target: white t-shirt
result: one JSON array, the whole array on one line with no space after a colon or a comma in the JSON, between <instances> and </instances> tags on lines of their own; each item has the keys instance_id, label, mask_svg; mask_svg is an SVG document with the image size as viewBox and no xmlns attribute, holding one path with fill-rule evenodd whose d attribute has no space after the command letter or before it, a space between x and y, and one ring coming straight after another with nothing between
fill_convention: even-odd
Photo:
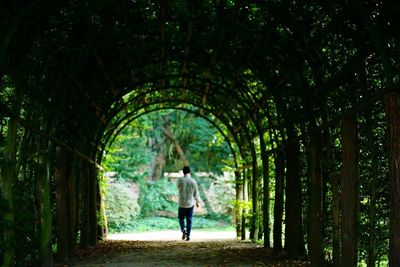
<instances>
[{"instance_id":1,"label":"white t-shirt","mask_svg":"<svg viewBox=\"0 0 400 267\"><path fill-rule=\"evenodd\" d=\"M198 187L196 181L188 175L179 178L177 182L177 186L179 193L179 207L185 208L189 208L193 207L196 202L199 203L199 198Z\"/></svg>"}]
</instances>

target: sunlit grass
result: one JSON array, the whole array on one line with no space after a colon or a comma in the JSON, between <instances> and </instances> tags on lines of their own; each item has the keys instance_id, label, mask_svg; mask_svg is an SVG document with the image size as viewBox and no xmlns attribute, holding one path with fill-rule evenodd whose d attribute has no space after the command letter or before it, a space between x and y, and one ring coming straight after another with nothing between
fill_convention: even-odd
<instances>
[{"instance_id":1,"label":"sunlit grass","mask_svg":"<svg viewBox=\"0 0 400 267\"><path fill-rule=\"evenodd\" d=\"M138 232L154 231L171 230L179 230L179 225L178 218L158 217L148 217L139 219L131 223L120 229L119 233ZM230 231L234 230L234 226L230 222L229 218L221 219L217 219L209 218L202 216L193 216L193 222L192 227L197 230L218 231ZM112 233L117 233L113 231L109 231Z\"/></svg>"}]
</instances>

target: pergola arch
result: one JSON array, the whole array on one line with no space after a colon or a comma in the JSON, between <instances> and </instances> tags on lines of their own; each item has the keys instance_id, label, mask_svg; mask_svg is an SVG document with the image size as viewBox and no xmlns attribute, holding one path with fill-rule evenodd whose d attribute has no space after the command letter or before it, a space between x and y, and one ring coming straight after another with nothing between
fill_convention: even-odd
<instances>
[{"instance_id":1,"label":"pergola arch","mask_svg":"<svg viewBox=\"0 0 400 267\"><path fill-rule=\"evenodd\" d=\"M309 193L309 207L297 206L299 213L305 210L324 227L324 191L317 188L331 188L325 183L332 182L332 194L343 191L346 197L358 187L350 182L357 179L355 164L359 158L336 157L335 170L344 167L342 177L355 177L340 184L325 178L320 171L325 166L316 159L332 152L353 152L358 149L357 122L362 122L371 112L372 121L377 120L390 135L377 145L388 143L388 177L391 182L390 213L389 261L391 266L400 266L399 209L398 200L400 195L398 162L400 158L398 144L399 134L399 68L398 5L393 1L369 1L339 4L327 1L273 1L269 3L245 1L136 1L124 0L116 4L110 0L82 2L77 0L62 2L38 0L26 5L13 1L0 4L0 35L4 37L0 43L0 116L2 120L0 145L9 164L1 164L1 176L4 180L4 202L11 207L13 202L13 184L18 182L19 164L32 172L31 179L45 188L37 191L38 201L48 208L46 213L39 211L41 219L31 223L38 228L48 224L52 230L64 229L61 224L51 228L51 194L43 195L38 193L53 189L47 181L64 172L52 173L47 165L62 167L59 156L45 158L44 154L55 155L54 149L72 152L80 182L90 182L91 189L81 186L79 194L91 198L87 207L77 210L86 216L81 227L82 247L95 243L100 234L94 233L96 214L96 199L91 192L96 192L96 157L120 126L148 109L169 107L182 108L191 105L219 119L218 123L239 148L238 154L245 163L238 162L238 170L262 169L264 201L268 207L268 176L274 168L285 170L287 197L300 193L291 187L299 169L299 157L304 160L308 173L309 186L299 183L295 189ZM309 257L313 266L323 266L325 232L315 224L308 234L313 237L305 242L305 235L291 224L287 215L288 243L295 246L285 248L288 255L303 254L301 240L308 244ZM355 266L357 259L357 238L348 238L358 223L347 215L342 237L338 230L335 238L345 245L333 248L333 265ZM357 201L343 196L342 208L335 202L336 211L356 216L357 209L349 209ZM16 212L9 208L4 215L11 220L4 223L6 234L15 232L12 219ZM48 243L41 245L41 257L48 259L51 254ZM14 258L15 246L5 251L5 264ZM335 146L326 140L332 131L336 134ZM52 245L49 232L44 232L44 240ZM272 154L278 163L268 166ZM293 201L286 197L287 210ZM299 151L299 145L305 146L307 151ZM30 158L26 155L29 150L35 151ZM33 159L19 162L19 157ZM78 241L76 231L71 239ZM31 235L20 240L33 240ZM326 167L325 172L335 174ZM386 125L383 116L388 118Z\"/></svg>"},{"instance_id":2,"label":"pergola arch","mask_svg":"<svg viewBox=\"0 0 400 267\"><path fill-rule=\"evenodd\" d=\"M140 106L124 116L123 118L116 122L114 127L109 131L105 133L105 139L102 143L103 150L111 136L115 135L114 132L116 130L119 132L118 126L120 125L131 117L135 116L137 112L141 110L154 105L163 104L168 104L173 105L175 102L174 108L178 107L176 104L180 104L185 103L194 106L198 107L198 103L188 101L182 102L179 100L173 99L171 100L155 101L152 103L150 102L143 106ZM212 109L202 107L202 109L212 114L216 118L223 123L223 124L228 130L230 134L234 139L237 144L243 145L237 137L237 133L234 127L229 124L232 122L232 118L225 119L225 116L222 116L222 114L215 113ZM251 140L247 140L247 142L251 142ZM240 120L235 122L240 123ZM243 155L245 154L241 153L243 157ZM200 112L197 113L201 114Z\"/></svg>"},{"instance_id":3,"label":"pergola arch","mask_svg":"<svg viewBox=\"0 0 400 267\"><path fill-rule=\"evenodd\" d=\"M140 109L135 107L140 107L141 103L152 103L151 99L152 95L147 96L147 93L157 93L160 91L156 89L151 89L147 92L140 93L140 98L136 97L127 101L123 105L125 106L120 108L124 112L129 105L134 106L135 110ZM164 96L162 95L155 98L162 98L164 102L169 101L177 103L183 103L188 102L198 106L202 109L204 109L202 99L201 97L203 96L200 92L196 95L193 90L185 90L185 89L181 91L186 91L190 93L189 97L190 96L194 97L196 96L198 97L197 101L192 102L188 100L184 99L180 99L181 94L180 96L179 92L177 96L171 95L169 100ZM119 124L119 122L124 121L132 113L136 111L130 111L121 118L117 119L119 118L115 115L111 118L116 119L118 120L112 124ZM243 122L240 117L235 119L228 114L223 115L229 117L228 121L234 122L236 126L237 125L241 125ZM219 107L214 107L215 110L214 113L219 113L227 107L221 106ZM163 90L165 91L170 91L175 92L173 91L181 87L171 88ZM209 101L215 105L219 103L214 104L212 100ZM246 112L250 112L250 111L246 109ZM247 118L251 115L246 115ZM104 128L108 127L105 124ZM247 120L244 122L246 123L249 121ZM133 103L134 100L137 103ZM110 129L113 129L112 125ZM217 116L221 116L221 114ZM161 100L156 100L159 101Z\"/></svg>"}]
</instances>

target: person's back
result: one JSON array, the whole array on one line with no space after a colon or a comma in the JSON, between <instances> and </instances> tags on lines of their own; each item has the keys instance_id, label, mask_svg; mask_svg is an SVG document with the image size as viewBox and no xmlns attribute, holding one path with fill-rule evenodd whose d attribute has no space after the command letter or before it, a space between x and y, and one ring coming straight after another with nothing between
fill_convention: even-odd
<instances>
[{"instance_id":1,"label":"person's back","mask_svg":"<svg viewBox=\"0 0 400 267\"><path fill-rule=\"evenodd\" d=\"M179 207L185 208L189 208L194 206L195 202L196 199L198 203L198 195L197 197L198 191L197 184L194 179L187 175L183 176L185 177L180 177L178 180L177 185L179 193Z\"/></svg>"},{"instance_id":2,"label":"person's back","mask_svg":"<svg viewBox=\"0 0 400 267\"><path fill-rule=\"evenodd\" d=\"M179 193L179 203L178 216L181 230L183 234L181 239L186 239L188 242L190 239L192 220L194 205L196 204L197 207L199 207L198 189L196 181L190 177L190 169L186 165L183 169L184 177L180 177L177 182L177 185ZM184 221L186 217L186 226Z\"/></svg>"}]
</instances>

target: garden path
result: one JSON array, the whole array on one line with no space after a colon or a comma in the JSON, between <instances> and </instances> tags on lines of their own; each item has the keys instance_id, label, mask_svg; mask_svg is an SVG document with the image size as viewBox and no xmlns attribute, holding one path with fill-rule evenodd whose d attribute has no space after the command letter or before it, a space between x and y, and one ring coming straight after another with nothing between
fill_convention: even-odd
<instances>
[{"instance_id":1,"label":"garden path","mask_svg":"<svg viewBox=\"0 0 400 267\"><path fill-rule=\"evenodd\" d=\"M290 261L286 260L280 255L273 254L272 250L263 248L262 246L253 244L247 241L236 240L234 232L213 232L197 231L193 232L189 242L180 240L181 235L179 231L163 231L161 232L141 233L110 235L109 240L102 242L94 248L79 252L79 256L64 265L58 266L73 266L77 267L90 266L101 267L105 266L116 267L135 266L139 267L146 266L161 266L165 267L170 266L176 267L189 266L237 266L241 267L248 266L308 266L307 263L299 261Z\"/></svg>"}]
</instances>

